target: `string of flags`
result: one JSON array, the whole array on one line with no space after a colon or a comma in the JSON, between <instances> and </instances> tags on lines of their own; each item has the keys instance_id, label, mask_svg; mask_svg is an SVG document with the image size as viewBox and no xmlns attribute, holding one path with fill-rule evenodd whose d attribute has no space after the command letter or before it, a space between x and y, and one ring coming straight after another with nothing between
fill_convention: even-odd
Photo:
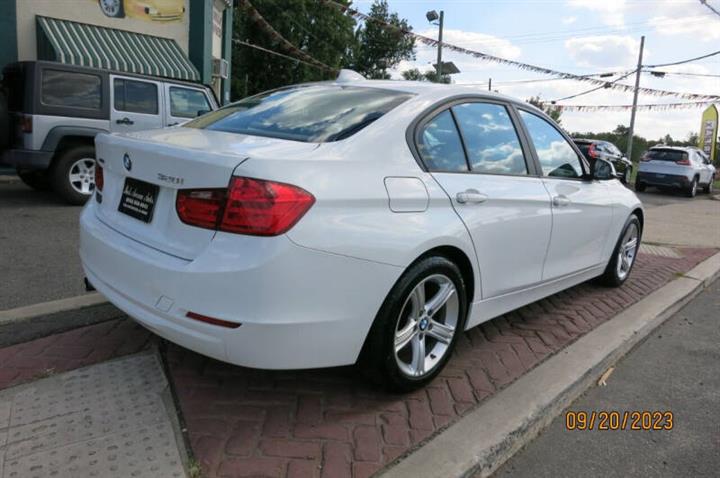
<instances>
[{"instance_id":1,"label":"string of flags","mask_svg":"<svg viewBox=\"0 0 720 478\"><path fill-rule=\"evenodd\" d=\"M524 70L551 76L585 82L612 89L627 92L634 92L634 86L609 82L587 76L577 75L504 58L451 44L442 41L443 49L471 56L477 59L503 65L512 66ZM391 24L365 14L349 6L341 4L333 0L319 0L324 4L332 6L357 20L374 22L382 28L400 32L414 37L418 41L429 46L435 47L439 44L437 40ZM677 92L641 87L637 90L645 95L660 97L678 97L690 100L720 100L720 96L704 94Z\"/></svg>"},{"instance_id":2,"label":"string of flags","mask_svg":"<svg viewBox=\"0 0 720 478\"><path fill-rule=\"evenodd\" d=\"M633 105L571 105L553 104L549 102L542 102L543 107L554 109L565 112L586 112L609 111L628 111L632 109ZM637 105L637 110L644 111L659 111L678 110L691 109L705 107L713 103L713 101L697 101L695 102L667 103Z\"/></svg>"}]
</instances>

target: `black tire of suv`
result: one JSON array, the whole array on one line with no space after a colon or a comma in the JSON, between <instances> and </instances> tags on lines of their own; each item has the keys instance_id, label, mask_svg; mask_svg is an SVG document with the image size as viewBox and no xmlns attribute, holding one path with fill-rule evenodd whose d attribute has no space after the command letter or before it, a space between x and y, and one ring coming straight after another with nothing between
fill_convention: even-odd
<instances>
[{"instance_id":1,"label":"black tire of suv","mask_svg":"<svg viewBox=\"0 0 720 478\"><path fill-rule=\"evenodd\" d=\"M635 190L638 192L644 192L646 189L646 184L638 181L636 181L635 186Z\"/></svg>"},{"instance_id":2,"label":"black tire of suv","mask_svg":"<svg viewBox=\"0 0 720 478\"><path fill-rule=\"evenodd\" d=\"M9 147L10 135L10 126L8 106L6 98L4 93L0 92L0 156L3 151Z\"/></svg>"},{"instance_id":3,"label":"black tire of suv","mask_svg":"<svg viewBox=\"0 0 720 478\"><path fill-rule=\"evenodd\" d=\"M79 146L67 150L60 154L55 160L50 172L53 190L57 193L68 203L72 205L83 205L91 196L91 194L86 195L76 191L70 183L68 175L71 167L78 160L84 158L95 158L95 148L92 146Z\"/></svg>"},{"instance_id":4,"label":"black tire of suv","mask_svg":"<svg viewBox=\"0 0 720 478\"><path fill-rule=\"evenodd\" d=\"M17 173L22 182L34 190L43 191L49 190L51 186L47 171L39 170L27 170L17 169Z\"/></svg>"},{"instance_id":5,"label":"black tire of suv","mask_svg":"<svg viewBox=\"0 0 720 478\"><path fill-rule=\"evenodd\" d=\"M692 181L690 185L685 191L685 193L686 197L693 198L697 195L698 180L696 176Z\"/></svg>"},{"instance_id":6,"label":"black tire of suv","mask_svg":"<svg viewBox=\"0 0 720 478\"><path fill-rule=\"evenodd\" d=\"M455 263L442 256L431 256L422 259L409 267L393 287L383 303L370 330L359 359L360 371L371 381L393 392L408 392L423 387L437 376L451 357L458 337L464 332L468 307L467 302L466 286L459 268ZM443 357L430 372L420 378L410 378L402 373L395 359L394 341L396 326L405 301L416 285L433 274L443 274L452 281L457 291L459 302L459 314L454 335Z\"/></svg>"},{"instance_id":7,"label":"black tire of suv","mask_svg":"<svg viewBox=\"0 0 720 478\"><path fill-rule=\"evenodd\" d=\"M713 192L713 187L715 179L716 178L712 177L709 182L708 184L703 187L703 192L707 194L712 194Z\"/></svg>"}]
</instances>

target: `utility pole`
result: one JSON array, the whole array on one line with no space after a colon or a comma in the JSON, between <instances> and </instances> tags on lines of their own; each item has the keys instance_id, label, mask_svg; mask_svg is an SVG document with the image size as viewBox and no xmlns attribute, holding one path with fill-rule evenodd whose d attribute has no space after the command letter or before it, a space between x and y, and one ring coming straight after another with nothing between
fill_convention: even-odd
<instances>
[{"instance_id":1,"label":"utility pole","mask_svg":"<svg viewBox=\"0 0 720 478\"><path fill-rule=\"evenodd\" d=\"M629 129L626 155L629 160L632 160L633 139L636 114L639 90L640 79L642 67L643 55L645 36L641 37L639 56L636 74L634 93L633 103L631 115L631 119Z\"/></svg>"},{"instance_id":2,"label":"utility pole","mask_svg":"<svg viewBox=\"0 0 720 478\"><path fill-rule=\"evenodd\" d=\"M492 91L492 78L489 78L488 87L488 91Z\"/></svg>"},{"instance_id":3,"label":"utility pole","mask_svg":"<svg viewBox=\"0 0 720 478\"><path fill-rule=\"evenodd\" d=\"M443 35L444 15L444 11L441 10L439 13L439 34L438 38L437 61L437 68L438 82L440 82L442 77L442 43Z\"/></svg>"}]
</instances>

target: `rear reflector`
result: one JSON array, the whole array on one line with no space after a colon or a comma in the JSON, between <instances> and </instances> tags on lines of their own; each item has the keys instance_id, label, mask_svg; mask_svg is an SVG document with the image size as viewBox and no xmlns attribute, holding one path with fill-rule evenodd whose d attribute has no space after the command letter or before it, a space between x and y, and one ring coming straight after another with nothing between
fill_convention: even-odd
<instances>
[{"instance_id":1,"label":"rear reflector","mask_svg":"<svg viewBox=\"0 0 720 478\"><path fill-rule=\"evenodd\" d=\"M32 133L33 131L33 117L30 115L21 115L19 123L21 132L24 133Z\"/></svg>"},{"instance_id":2,"label":"rear reflector","mask_svg":"<svg viewBox=\"0 0 720 478\"><path fill-rule=\"evenodd\" d=\"M185 314L188 318L209 324L233 329L238 328L242 325L241 323L231 322L211 317L206 316L189 311Z\"/></svg>"},{"instance_id":3,"label":"rear reflector","mask_svg":"<svg viewBox=\"0 0 720 478\"><path fill-rule=\"evenodd\" d=\"M316 201L310 193L299 187L283 183L243 177L233 177L227 189L180 190L177 195L176 207L179 218L188 225L240 234L264 236L275 236L285 233L297 223Z\"/></svg>"}]
</instances>

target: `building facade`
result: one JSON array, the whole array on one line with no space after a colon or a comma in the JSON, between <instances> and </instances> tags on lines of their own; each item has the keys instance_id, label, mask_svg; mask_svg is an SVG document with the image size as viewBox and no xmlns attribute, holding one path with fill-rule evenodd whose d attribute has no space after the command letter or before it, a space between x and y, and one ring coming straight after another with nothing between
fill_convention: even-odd
<instances>
[{"instance_id":1,"label":"building facade","mask_svg":"<svg viewBox=\"0 0 720 478\"><path fill-rule=\"evenodd\" d=\"M17 61L46 60L196 81L211 86L220 102L224 104L230 101L230 63L231 59L233 0L0 0L0 69L9 63Z\"/></svg>"}]
</instances>

